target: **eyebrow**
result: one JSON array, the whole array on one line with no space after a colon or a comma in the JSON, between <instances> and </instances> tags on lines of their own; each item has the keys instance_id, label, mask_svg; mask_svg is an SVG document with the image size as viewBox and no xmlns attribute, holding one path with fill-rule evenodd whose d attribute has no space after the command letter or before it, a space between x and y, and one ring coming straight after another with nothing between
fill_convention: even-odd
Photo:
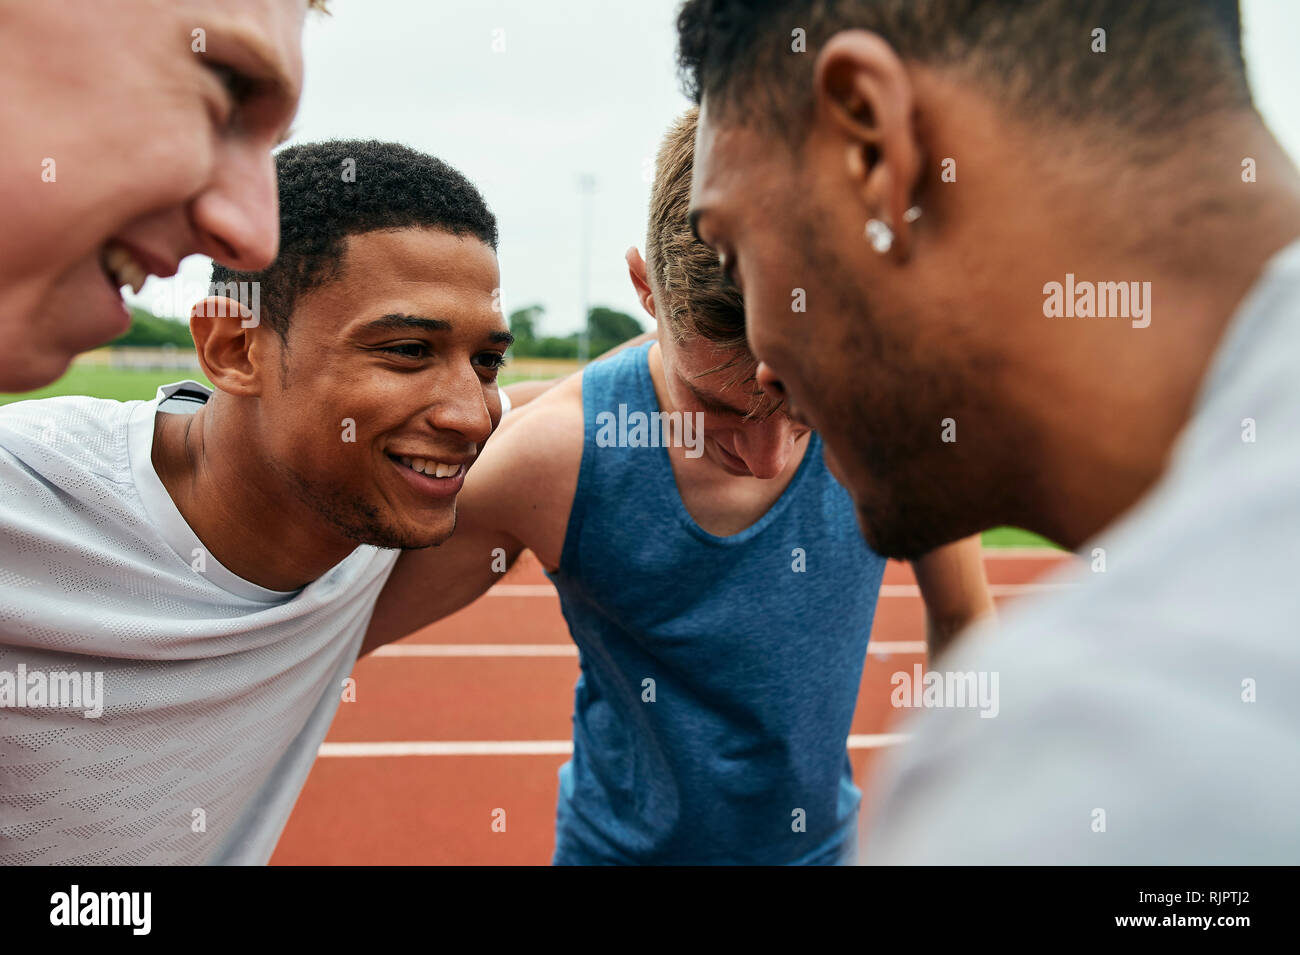
<instances>
[{"instance_id":1,"label":"eyebrow","mask_svg":"<svg viewBox=\"0 0 1300 955\"><path fill-rule=\"evenodd\" d=\"M703 393L688 380L679 375L680 379L697 400L706 406L716 410L742 417L750 415L750 410L737 408Z\"/></svg>"},{"instance_id":2,"label":"eyebrow","mask_svg":"<svg viewBox=\"0 0 1300 955\"><path fill-rule=\"evenodd\" d=\"M401 330L416 330L436 332L448 332L452 330L452 323L446 320L396 313L385 315L366 323L361 329L364 331ZM487 336L492 342L506 345L508 347L514 343L516 337L508 331L493 331Z\"/></svg>"},{"instance_id":3,"label":"eyebrow","mask_svg":"<svg viewBox=\"0 0 1300 955\"><path fill-rule=\"evenodd\" d=\"M204 52L204 56L210 55L229 69L247 85L247 95L272 100L287 117L277 134L273 149L284 145L294 134L292 123L297 113L302 89L292 81L283 64L274 54L263 38L239 20L220 21L208 28L210 50Z\"/></svg>"},{"instance_id":4,"label":"eyebrow","mask_svg":"<svg viewBox=\"0 0 1300 955\"><path fill-rule=\"evenodd\" d=\"M385 315L369 322L363 326L363 330L416 330L444 332L453 330L449 321L395 313Z\"/></svg>"},{"instance_id":5,"label":"eyebrow","mask_svg":"<svg viewBox=\"0 0 1300 955\"><path fill-rule=\"evenodd\" d=\"M216 34L217 45L213 53L224 60L227 56L234 61L230 67L246 75L257 84L261 93L273 93L288 102L296 103L299 92L283 67L260 36L239 22L221 23L208 31Z\"/></svg>"}]
</instances>

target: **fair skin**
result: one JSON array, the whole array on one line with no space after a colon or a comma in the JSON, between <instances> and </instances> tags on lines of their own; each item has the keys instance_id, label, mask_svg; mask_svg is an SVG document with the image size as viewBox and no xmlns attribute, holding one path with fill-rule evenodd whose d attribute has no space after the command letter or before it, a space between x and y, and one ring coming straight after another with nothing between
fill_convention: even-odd
<instances>
[{"instance_id":1,"label":"fair skin","mask_svg":"<svg viewBox=\"0 0 1300 955\"><path fill-rule=\"evenodd\" d=\"M470 603L500 579L493 560L500 548L511 562L525 548L533 551L546 569L558 570L585 443L581 375L566 379L505 420L483 452L458 497L455 535L440 547L403 553L377 604L361 653L400 638ZM756 522L782 494L800 466L811 431L775 407L760 407L767 414L745 419L755 382L729 383L730 374L705 374L730 356L700 339L681 344L660 324L658 342L649 350L649 368L661 411L704 414L704 454L692 458L681 445L666 450L685 509L702 529L719 536L733 535ZM980 560L979 539L973 537L940 549L913 563L926 605L931 652L936 655L964 626L994 610ZM629 275L646 311L655 318L654 298L640 254L634 248L628 252Z\"/></svg>"},{"instance_id":2,"label":"fair skin","mask_svg":"<svg viewBox=\"0 0 1300 955\"><path fill-rule=\"evenodd\" d=\"M97 0L67 0L61 3L5 4L0 12L0 61L5 62L6 92L0 99L0 187L8 227L0 236L0 391L26 391L57 379L77 353L100 345L126 331L130 320L118 288L175 273L182 257L201 252L239 270L261 270L274 259L278 245L278 209L272 150L287 134L302 86L301 34L308 0L132 0L107 5Z\"/></svg>"}]
</instances>

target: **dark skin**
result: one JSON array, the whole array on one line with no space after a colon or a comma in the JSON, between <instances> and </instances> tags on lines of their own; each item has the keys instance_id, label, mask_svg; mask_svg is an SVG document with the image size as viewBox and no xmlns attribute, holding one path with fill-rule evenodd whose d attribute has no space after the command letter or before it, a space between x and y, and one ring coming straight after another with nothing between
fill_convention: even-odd
<instances>
[{"instance_id":1,"label":"dark skin","mask_svg":"<svg viewBox=\"0 0 1300 955\"><path fill-rule=\"evenodd\" d=\"M813 124L796 157L767 132L703 108L696 147L693 213L699 236L714 248L745 294L750 345L760 359L759 382L819 430L829 446L828 460L855 497L865 536L881 553L904 557L995 524L1018 524L1076 549L1134 503L1161 474L1224 328L1269 257L1300 235L1300 176L1255 113L1207 116L1197 131L1170 141L1164 160L1140 166L1126 157L1123 132L1044 128L1045 120L1023 118L963 75L902 61L880 36L847 30L825 44L814 68ZM1121 319L1047 319L1042 286L1069 273L1093 281L1144 281L1152 283L1152 323L1140 330ZM892 250L881 256L862 237L871 217L888 222L896 235ZM1239 177L1241 156L1252 156L1269 174L1246 186ZM791 313L793 288L807 291L807 314ZM958 182L941 181L941 161L956 158ZM957 442L940 440L945 418L956 420ZM924 213L908 224L902 214L916 204Z\"/></svg>"},{"instance_id":2,"label":"dark skin","mask_svg":"<svg viewBox=\"0 0 1300 955\"><path fill-rule=\"evenodd\" d=\"M416 474L394 457L420 458L468 468L501 418L496 372L511 338L495 301L500 277L494 252L482 241L437 230L405 229L352 236L348 240L339 276L298 299L285 342L267 323L242 329L238 307L210 298L196 307L190 323L202 367L218 391L195 416L157 415L153 467L184 517L217 561L246 580L275 591L295 590L320 577L362 543L391 547L427 547L448 539L455 524L455 492L464 476L436 481Z\"/></svg>"}]
</instances>

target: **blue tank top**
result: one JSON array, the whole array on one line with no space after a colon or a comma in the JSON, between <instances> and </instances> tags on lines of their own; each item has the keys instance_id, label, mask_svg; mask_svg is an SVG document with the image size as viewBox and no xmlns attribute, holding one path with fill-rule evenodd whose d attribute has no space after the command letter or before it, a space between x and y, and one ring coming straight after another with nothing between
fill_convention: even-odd
<instances>
[{"instance_id":1,"label":"blue tank top","mask_svg":"<svg viewBox=\"0 0 1300 955\"><path fill-rule=\"evenodd\" d=\"M587 366L583 375L585 438L580 474L557 573L550 574L581 660L575 696L573 758L560 769L555 864L811 864L841 861L856 845L857 790L845 750L885 562L862 541L850 497L825 468L819 436L811 434L802 462L784 493L756 523L735 535L720 538L698 527L680 499L667 451L661 446L611 446L596 437L606 415L659 412L648 364L649 344ZM629 427L627 444L641 443L638 429Z\"/></svg>"}]
</instances>

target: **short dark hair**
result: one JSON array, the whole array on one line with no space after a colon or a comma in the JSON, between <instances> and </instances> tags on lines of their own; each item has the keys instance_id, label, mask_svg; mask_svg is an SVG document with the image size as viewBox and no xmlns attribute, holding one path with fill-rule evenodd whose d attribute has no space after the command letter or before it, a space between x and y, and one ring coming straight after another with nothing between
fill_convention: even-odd
<instances>
[{"instance_id":1,"label":"short dark hair","mask_svg":"<svg viewBox=\"0 0 1300 955\"><path fill-rule=\"evenodd\" d=\"M678 65L684 89L699 104L705 96L714 115L759 122L793 146L803 141L811 115L811 73L818 50L834 33L857 28L879 34L905 60L964 68L975 82L1000 91L1010 103L1037 115L1069 121L1101 121L1121 129L1145 132L1174 129L1205 113L1251 107L1241 48L1239 0L687 0L678 14ZM1092 33L1097 27L1106 30L1107 53L1092 53ZM795 29L803 29L806 52L794 52Z\"/></svg>"},{"instance_id":2,"label":"short dark hair","mask_svg":"<svg viewBox=\"0 0 1300 955\"><path fill-rule=\"evenodd\" d=\"M437 158L398 144L367 140L338 140L291 146L276 155L281 239L277 259L262 272L239 272L214 262L210 294L219 295L229 282L260 282L260 318L285 338L294 306L301 295L338 277L347 237L374 231L413 228L427 228L476 237L496 251L498 238L496 221L476 187L465 176Z\"/></svg>"}]
</instances>

